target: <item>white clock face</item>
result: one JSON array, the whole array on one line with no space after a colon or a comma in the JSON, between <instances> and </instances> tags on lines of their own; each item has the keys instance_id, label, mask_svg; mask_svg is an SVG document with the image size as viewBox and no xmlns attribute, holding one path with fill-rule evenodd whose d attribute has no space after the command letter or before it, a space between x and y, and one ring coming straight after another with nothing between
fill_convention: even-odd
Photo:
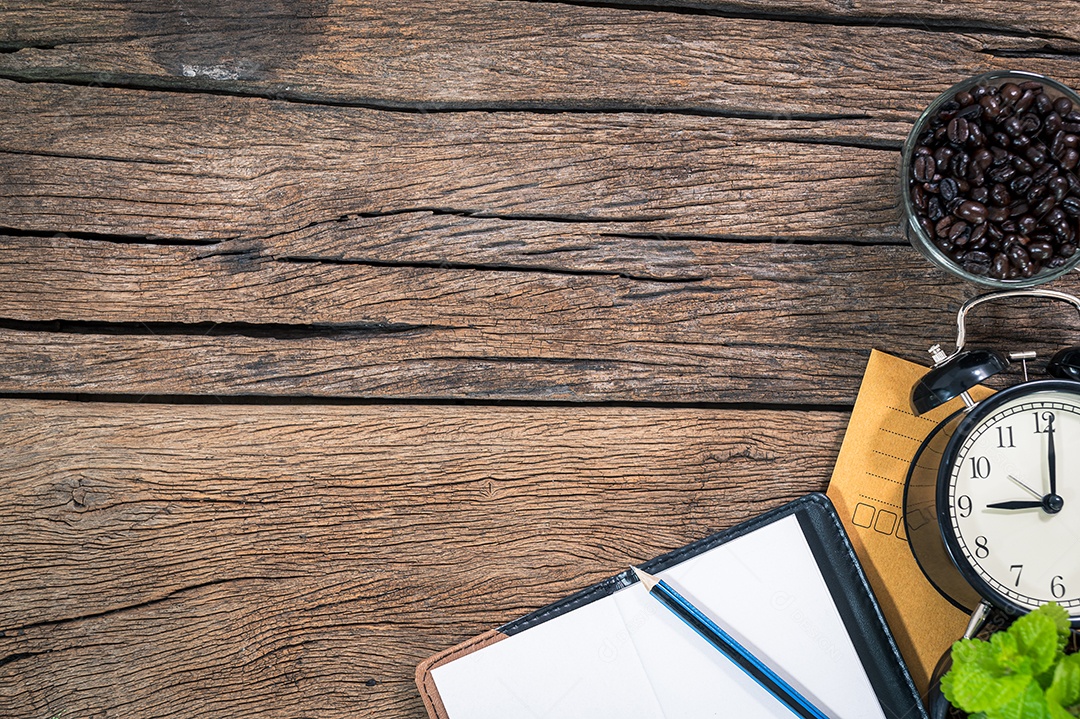
<instances>
[{"instance_id":1,"label":"white clock face","mask_svg":"<svg viewBox=\"0 0 1080 719\"><path fill-rule=\"evenodd\" d=\"M1046 390L1021 395L997 407L966 436L952 466L948 489L949 519L957 545L954 549L955 560L966 563L991 590L1024 608L1031 609L1053 600L1065 607L1074 620L1080 617L1080 394L1064 391Z\"/></svg>"}]
</instances>

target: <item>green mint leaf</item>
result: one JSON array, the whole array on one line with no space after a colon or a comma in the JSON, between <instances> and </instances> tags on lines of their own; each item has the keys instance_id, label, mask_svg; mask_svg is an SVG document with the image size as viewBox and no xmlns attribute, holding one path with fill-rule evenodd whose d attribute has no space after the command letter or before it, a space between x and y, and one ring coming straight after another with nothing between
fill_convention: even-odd
<instances>
[{"instance_id":1,"label":"green mint leaf","mask_svg":"<svg viewBox=\"0 0 1080 719\"><path fill-rule=\"evenodd\" d=\"M1028 675L1026 686L1012 700L996 708L985 711L988 719L1052 719L1042 688ZM1018 677L1007 677L1012 680Z\"/></svg>"},{"instance_id":2,"label":"green mint leaf","mask_svg":"<svg viewBox=\"0 0 1080 719\"><path fill-rule=\"evenodd\" d=\"M978 664L954 665L953 669L941 679L941 687L944 695L952 704L969 713L980 712L989 712L1012 703L1024 693L1028 686L1035 683L1030 675L1017 674L1005 675L987 670L987 668Z\"/></svg>"},{"instance_id":3,"label":"green mint leaf","mask_svg":"<svg viewBox=\"0 0 1080 719\"><path fill-rule=\"evenodd\" d=\"M990 638L990 644L994 652L994 659L999 671L1004 673L1025 674L1029 675L1033 674L1033 658L1021 650L1018 638L1018 633L1014 631L1015 624L1006 631L994 633Z\"/></svg>"},{"instance_id":4,"label":"green mint leaf","mask_svg":"<svg viewBox=\"0 0 1080 719\"><path fill-rule=\"evenodd\" d=\"M1039 609L1017 619L1004 635L1014 637L1017 651L1029 660L1031 673L1037 675L1047 671L1053 664L1060 650L1058 627L1049 604L1039 608Z\"/></svg>"},{"instance_id":5,"label":"green mint leaf","mask_svg":"<svg viewBox=\"0 0 1080 719\"><path fill-rule=\"evenodd\" d=\"M1048 702L1049 716L1050 714L1051 719L1076 719L1076 715L1071 713L1060 706L1051 702Z\"/></svg>"},{"instance_id":6,"label":"green mint leaf","mask_svg":"<svg viewBox=\"0 0 1080 719\"><path fill-rule=\"evenodd\" d=\"M1080 654L1073 654L1063 658L1054 671L1053 680L1046 692L1048 702L1064 707L1080 704Z\"/></svg>"}]
</instances>

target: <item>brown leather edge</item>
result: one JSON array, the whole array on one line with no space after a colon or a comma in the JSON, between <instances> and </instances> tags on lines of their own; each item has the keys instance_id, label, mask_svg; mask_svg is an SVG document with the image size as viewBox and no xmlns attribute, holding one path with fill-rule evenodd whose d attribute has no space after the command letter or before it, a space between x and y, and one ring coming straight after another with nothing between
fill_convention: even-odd
<instances>
[{"instance_id":1,"label":"brown leather edge","mask_svg":"<svg viewBox=\"0 0 1080 719\"><path fill-rule=\"evenodd\" d=\"M507 635L503 634L496 630L492 629L424 660L416 667L416 683L420 694L431 719L449 719L432 677L431 671L437 667L507 638Z\"/></svg>"}]
</instances>

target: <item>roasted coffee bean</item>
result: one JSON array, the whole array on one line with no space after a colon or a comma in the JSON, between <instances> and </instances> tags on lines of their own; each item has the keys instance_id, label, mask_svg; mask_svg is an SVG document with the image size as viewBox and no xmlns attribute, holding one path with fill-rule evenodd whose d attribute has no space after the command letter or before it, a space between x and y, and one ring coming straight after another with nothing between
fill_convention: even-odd
<instances>
[{"instance_id":1,"label":"roasted coffee bean","mask_svg":"<svg viewBox=\"0 0 1080 719\"><path fill-rule=\"evenodd\" d=\"M969 119L978 119L981 115L983 108L980 104L974 104L973 101L967 103L957 100L962 107L956 114L956 118Z\"/></svg>"},{"instance_id":2,"label":"roasted coffee bean","mask_svg":"<svg viewBox=\"0 0 1080 719\"><path fill-rule=\"evenodd\" d=\"M1014 105L1014 107L1017 113L1022 113L1029 109L1035 100L1036 96L1034 89L1026 89Z\"/></svg>"},{"instance_id":3,"label":"roasted coffee bean","mask_svg":"<svg viewBox=\"0 0 1080 719\"><path fill-rule=\"evenodd\" d=\"M1080 198L1073 196L1067 196L1061 203L1061 207L1065 212L1074 217L1080 216Z\"/></svg>"},{"instance_id":4,"label":"roasted coffee bean","mask_svg":"<svg viewBox=\"0 0 1080 719\"><path fill-rule=\"evenodd\" d=\"M1012 202L1012 198L1007 187L1004 184L998 183L991 188L990 195L990 200L995 204L999 206L1007 206Z\"/></svg>"},{"instance_id":5,"label":"roasted coffee bean","mask_svg":"<svg viewBox=\"0 0 1080 719\"><path fill-rule=\"evenodd\" d=\"M970 128L967 119L957 116L950 121L948 127L948 137L955 144L959 145L965 142L969 136Z\"/></svg>"},{"instance_id":6,"label":"roasted coffee bean","mask_svg":"<svg viewBox=\"0 0 1080 719\"><path fill-rule=\"evenodd\" d=\"M1053 104L1054 111L1061 116L1066 116L1073 110L1073 103L1067 97L1062 97L1055 100Z\"/></svg>"},{"instance_id":7,"label":"roasted coffee bean","mask_svg":"<svg viewBox=\"0 0 1080 719\"><path fill-rule=\"evenodd\" d=\"M951 160L950 167L954 176L959 177L966 177L970 160L970 156L966 152L961 150L956 153Z\"/></svg>"},{"instance_id":8,"label":"roasted coffee bean","mask_svg":"<svg viewBox=\"0 0 1080 719\"><path fill-rule=\"evenodd\" d=\"M913 170L915 178L922 182L931 182L936 171L936 164L932 156L926 155L918 155L914 162Z\"/></svg>"},{"instance_id":9,"label":"roasted coffee bean","mask_svg":"<svg viewBox=\"0 0 1080 719\"><path fill-rule=\"evenodd\" d=\"M1028 175L1020 175L1013 178L1008 184L1010 190L1017 195L1025 195L1031 188L1034 183L1033 179Z\"/></svg>"},{"instance_id":10,"label":"roasted coffee bean","mask_svg":"<svg viewBox=\"0 0 1080 719\"><path fill-rule=\"evenodd\" d=\"M1067 258L1072 256L1076 251L1077 247L1073 244L1064 244L1058 248L1058 255Z\"/></svg>"},{"instance_id":11,"label":"roasted coffee bean","mask_svg":"<svg viewBox=\"0 0 1080 719\"><path fill-rule=\"evenodd\" d=\"M1008 247L1006 253L1012 265L1022 272L1031 267L1032 261L1026 249L1023 245L1017 243Z\"/></svg>"},{"instance_id":12,"label":"roasted coffee bean","mask_svg":"<svg viewBox=\"0 0 1080 719\"><path fill-rule=\"evenodd\" d=\"M1071 148L1066 150L1061 159L1062 166L1067 170L1073 170L1080 161L1080 152Z\"/></svg>"},{"instance_id":13,"label":"roasted coffee bean","mask_svg":"<svg viewBox=\"0 0 1080 719\"><path fill-rule=\"evenodd\" d=\"M995 223L1001 223L1009 217L1009 207L991 207L988 212L988 220Z\"/></svg>"},{"instance_id":14,"label":"roasted coffee bean","mask_svg":"<svg viewBox=\"0 0 1080 719\"><path fill-rule=\"evenodd\" d=\"M1061 130L1063 121L1060 115L1055 112L1051 112L1044 118L1043 123L1044 133L1051 135L1051 136Z\"/></svg>"},{"instance_id":15,"label":"roasted coffee bean","mask_svg":"<svg viewBox=\"0 0 1080 719\"><path fill-rule=\"evenodd\" d=\"M1043 165L1046 161L1046 154L1041 146L1033 146L1026 149L1024 153L1028 161L1034 165Z\"/></svg>"},{"instance_id":16,"label":"roasted coffee bean","mask_svg":"<svg viewBox=\"0 0 1080 719\"><path fill-rule=\"evenodd\" d=\"M1055 199L1051 196L1043 199L1037 204L1032 212L1035 216L1042 217L1046 217L1047 222L1054 223L1047 215L1054 208L1055 204ZM1060 210L1056 211L1060 213Z\"/></svg>"},{"instance_id":17,"label":"roasted coffee bean","mask_svg":"<svg viewBox=\"0 0 1080 719\"><path fill-rule=\"evenodd\" d=\"M1009 213L1010 217L1016 217L1028 213L1030 208L1027 202L1015 202L1009 208Z\"/></svg>"},{"instance_id":18,"label":"roasted coffee bean","mask_svg":"<svg viewBox=\"0 0 1080 719\"><path fill-rule=\"evenodd\" d=\"M980 186L975 187L970 190L969 197L974 201L985 205L990 201L989 194L989 188L982 184L978 185Z\"/></svg>"},{"instance_id":19,"label":"roasted coffee bean","mask_svg":"<svg viewBox=\"0 0 1080 719\"><path fill-rule=\"evenodd\" d=\"M1048 163L1037 170L1032 176L1033 181L1038 184L1046 182L1052 177L1058 175L1058 170L1053 164Z\"/></svg>"},{"instance_id":20,"label":"roasted coffee bean","mask_svg":"<svg viewBox=\"0 0 1080 719\"><path fill-rule=\"evenodd\" d=\"M927 202L927 217L932 222L936 222L946 215L945 214L939 196L931 196Z\"/></svg>"},{"instance_id":21,"label":"roasted coffee bean","mask_svg":"<svg viewBox=\"0 0 1080 719\"><path fill-rule=\"evenodd\" d=\"M959 192L959 183L953 178L949 177L947 178L943 178L939 184L939 192L941 197L946 201L950 201L956 198Z\"/></svg>"},{"instance_id":22,"label":"roasted coffee bean","mask_svg":"<svg viewBox=\"0 0 1080 719\"><path fill-rule=\"evenodd\" d=\"M1050 242L1042 241L1028 243L1030 244L1027 247L1028 254L1033 260L1044 261L1053 256L1054 252L1054 247Z\"/></svg>"},{"instance_id":23,"label":"roasted coffee bean","mask_svg":"<svg viewBox=\"0 0 1080 719\"><path fill-rule=\"evenodd\" d=\"M1036 114L1032 113L1025 113L1019 118L1022 129L1025 134L1032 134L1038 132L1042 126L1042 122Z\"/></svg>"},{"instance_id":24,"label":"roasted coffee bean","mask_svg":"<svg viewBox=\"0 0 1080 719\"><path fill-rule=\"evenodd\" d=\"M959 91L954 97L955 102L962 107L970 105L974 102L975 99L972 94L966 91Z\"/></svg>"},{"instance_id":25,"label":"roasted coffee bean","mask_svg":"<svg viewBox=\"0 0 1080 719\"><path fill-rule=\"evenodd\" d=\"M989 271L991 264L991 259L989 255L982 251L976 250L965 253L962 258L962 266L968 273L979 275L984 275Z\"/></svg>"},{"instance_id":26,"label":"roasted coffee bean","mask_svg":"<svg viewBox=\"0 0 1080 719\"><path fill-rule=\"evenodd\" d=\"M1010 164L1019 172L1023 174L1030 174L1034 172L1034 167L1024 159L1018 156L1014 156Z\"/></svg>"},{"instance_id":27,"label":"roasted coffee bean","mask_svg":"<svg viewBox=\"0 0 1080 719\"><path fill-rule=\"evenodd\" d=\"M953 215L945 215L933 226L933 234L937 237L948 237L949 231L954 221Z\"/></svg>"},{"instance_id":28,"label":"roasted coffee bean","mask_svg":"<svg viewBox=\"0 0 1080 719\"><path fill-rule=\"evenodd\" d=\"M1006 102L1012 104L1023 94L1018 85L1012 82L1003 84L1000 88L1000 94Z\"/></svg>"},{"instance_id":29,"label":"roasted coffee bean","mask_svg":"<svg viewBox=\"0 0 1080 719\"><path fill-rule=\"evenodd\" d=\"M947 167L951 159L955 152L950 146L944 145L936 150L933 154L934 161L939 165ZM1062 133L1062 137L1064 137L1064 133Z\"/></svg>"},{"instance_id":30,"label":"roasted coffee bean","mask_svg":"<svg viewBox=\"0 0 1080 719\"><path fill-rule=\"evenodd\" d=\"M1037 93L1034 104L1035 111L1040 115L1045 115L1054 110L1054 103L1050 97L1040 91Z\"/></svg>"},{"instance_id":31,"label":"roasted coffee bean","mask_svg":"<svg viewBox=\"0 0 1080 719\"><path fill-rule=\"evenodd\" d=\"M1048 186L1056 201L1060 202L1065 196L1068 191L1068 181L1064 178L1059 176L1049 179Z\"/></svg>"},{"instance_id":32,"label":"roasted coffee bean","mask_svg":"<svg viewBox=\"0 0 1080 719\"><path fill-rule=\"evenodd\" d=\"M972 223L984 222L987 218L988 212L987 208L984 204L971 200L961 202L953 212L957 216Z\"/></svg>"},{"instance_id":33,"label":"roasted coffee bean","mask_svg":"<svg viewBox=\"0 0 1080 719\"><path fill-rule=\"evenodd\" d=\"M1065 221L1067 216L1065 212L1061 209L1052 205L1046 209L1045 213L1038 213L1045 224L1053 226ZM1039 207L1043 207L1046 202L1040 203Z\"/></svg>"},{"instance_id":34,"label":"roasted coffee bean","mask_svg":"<svg viewBox=\"0 0 1080 719\"><path fill-rule=\"evenodd\" d=\"M994 257L989 274L995 278L1000 279L1005 279L1009 269L1009 259L1004 253L998 252Z\"/></svg>"},{"instance_id":35,"label":"roasted coffee bean","mask_svg":"<svg viewBox=\"0 0 1080 719\"><path fill-rule=\"evenodd\" d=\"M1012 164L1005 164L1000 166L991 168L987 174L990 179L999 182L1004 182L1009 180L1017 174L1017 170L1010 165Z\"/></svg>"},{"instance_id":36,"label":"roasted coffee bean","mask_svg":"<svg viewBox=\"0 0 1080 719\"><path fill-rule=\"evenodd\" d=\"M993 157L992 165L997 166L1007 163L1010 157L1009 153L1001 147L997 146L992 146L990 150ZM1064 132L1061 136L1064 137Z\"/></svg>"},{"instance_id":37,"label":"roasted coffee bean","mask_svg":"<svg viewBox=\"0 0 1080 719\"><path fill-rule=\"evenodd\" d=\"M948 237L955 244L959 246L965 245L970 237L971 227L963 221L958 221L951 226Z\"/></svg>"},{"instance_id":38,"label":"roasted coffee bean","mask_svg":"<svg viewBox=\"0 0 1080 719\"><path fill-rule=\"evenodd\" d=\"M984 222L974 225L970 233L969 246L976 249L982 246L989 238L987 234L989 224Z\"/></svg>"},{"instance_id":39,"label":"roasted coffee bean","mask_svg":"<svg viewBox=\"0 0 1080 719\"><path fill-rule=\"evenodd\" d=\"M1037 221L1035 217L1031 215L1025 215L1018 220L1017 225L1020 232L1024 235L1029 235L1034 232L1037 226Z\"/></svg>"}]
</instances>

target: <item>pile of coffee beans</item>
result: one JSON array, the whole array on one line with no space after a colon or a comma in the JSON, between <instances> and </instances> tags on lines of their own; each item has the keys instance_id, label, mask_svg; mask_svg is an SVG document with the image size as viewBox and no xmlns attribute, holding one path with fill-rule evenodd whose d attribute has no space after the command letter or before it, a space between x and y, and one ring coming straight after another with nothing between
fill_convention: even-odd
<instances>
[{"instance_id":1,"label":"pile of coffee beans","mask_svg":"<svg viewBox=\"0 0 1080 719\"><path fill-rule=\"evenodd\" d=\"M1076 176L1080 155L1080 112L1067 97L1051 97L1039 81L979 84L944 103L916 139L911 163L910 198L918 224L936 246L966 272L1002 280L1031 278L1042 270L1063 267L1076 252L1080 240L1080 179Z\"/></svg>"}]
</instances>

